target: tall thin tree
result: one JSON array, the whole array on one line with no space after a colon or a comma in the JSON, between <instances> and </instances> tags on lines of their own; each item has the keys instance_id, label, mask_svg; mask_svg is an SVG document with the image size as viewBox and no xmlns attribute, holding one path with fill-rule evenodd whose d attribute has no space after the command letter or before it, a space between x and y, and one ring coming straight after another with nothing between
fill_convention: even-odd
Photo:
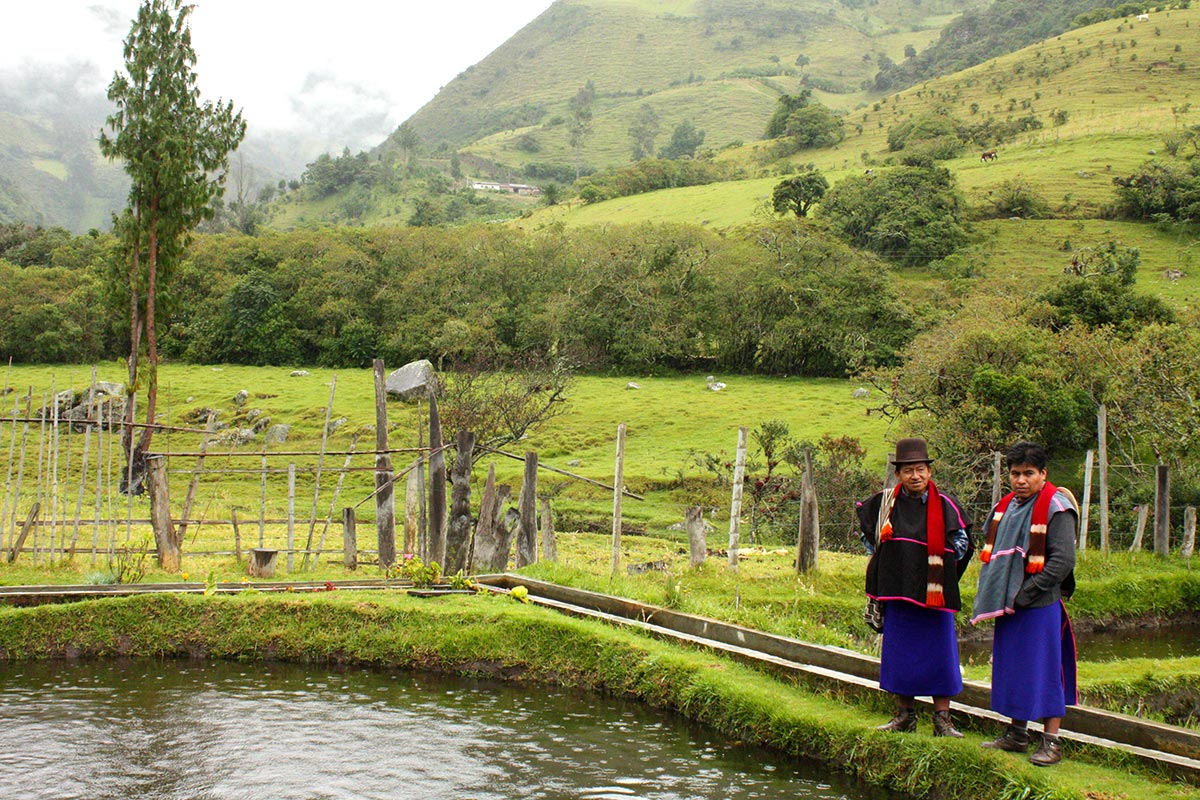
<instances>
[{"instance_id":1,"label":"tall thin tree","mask_svg":"<svg viewBox=\"0 0 1200 800\"><path fill-rule=\"evenodd\" d=\"M158 350L157 300L198 223L213 216L215 203L222 195L229 154L242 142L246 126L240 111L234 112L233 102L201 102L194 67L196 59L187 18L195 7L180 0L144 0L124 43L124 73L118 70L108 88L108 97L117 107L99 134L100 151L111 160L121 159L131 180L127 207L113 225L121 241L123 257L115 279L128 290L130 319L129 398L140 388L139 359L144 335L148 366L146 418L152 425L156 411ZM154 428L146 426L134 444L132 403L127 403L123 445L134 476L125 490L139 492Z\"/></svg>"}]
</instances>

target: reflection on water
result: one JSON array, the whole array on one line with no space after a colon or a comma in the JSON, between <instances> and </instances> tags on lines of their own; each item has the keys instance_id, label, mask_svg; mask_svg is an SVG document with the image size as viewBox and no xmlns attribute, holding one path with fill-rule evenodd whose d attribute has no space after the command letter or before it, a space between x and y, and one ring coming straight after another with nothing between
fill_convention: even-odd
<instances>
[{"instance_id":1,"label":"reflection on water","mask_svg":"<svg viewBox=\"0 0 1200 800\"><path fill-rule=\"evenodd\" d=\"M1080 661L1105 662L1136 658L1170 659L1200 655L1200 625L1193 624L1166 626L1153 626L1116 630L1076 631L1076 642ZM991 657L991 640L979 641L959 642L960 658L965 663L985 664Z\"/></svg>"},{"instance_id":2,"label":"reflection on water","mask_svg":"<svg viewBox=\"0 0 1200 800\"><path fill-rule=\"evenodd\" d=\"M138 660L133 662L0 664L0 798L170 799L351 798L556 798L674 800L776 798L863 800L882 796L778 755L735 746L687 723L620 700L538 687L516 687L417 675L265 663L244 664Z\"/></svg>"}]
</instances>

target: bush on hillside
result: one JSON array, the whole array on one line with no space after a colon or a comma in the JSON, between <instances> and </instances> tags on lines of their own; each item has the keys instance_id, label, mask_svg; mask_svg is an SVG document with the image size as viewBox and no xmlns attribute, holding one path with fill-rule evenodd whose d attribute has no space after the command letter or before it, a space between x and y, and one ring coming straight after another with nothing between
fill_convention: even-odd
<instances>
[{"instance_id":1,"label":"bush on hillside","mask_svg":"<svg viewBox=\"0 0 1200 800\"><path fill-rule=\"evenodd\" d=\"M740 174L735 166L706 161L658 159L643 159L630 166L604 170L579 180L574 186L584 202L589 203L664 189L707 184L722 181L736 179Z\"/></svg>"},{"instance_id":2,"label":"bush on hillside","mask_svg":"<svg viewBox=\"0 0 1200 800\"><path fill-rule=\"evenodd\" d=\"M996 218L1044 219L1051 215L1048 202L1034 184L1024 177L1019 177L1003 180L990 194L991 202L989 207L985 209L987 215Z\"/></svg>"},{"instance_id":3,"label":"bush on hillside","mask_svg":"<svg viewBox=\"0 0 1200 800\"><path fill-rule=\"evenodd\" d=\"M1147 162L1135 173L1127 177L1114 178L1117 212L1122 216L1134 219L1156 219L1163 218L1178 222L1200 223L1200 158L1187 161L1169 161L1155 160Z\"/></svg>"}]
</instances>

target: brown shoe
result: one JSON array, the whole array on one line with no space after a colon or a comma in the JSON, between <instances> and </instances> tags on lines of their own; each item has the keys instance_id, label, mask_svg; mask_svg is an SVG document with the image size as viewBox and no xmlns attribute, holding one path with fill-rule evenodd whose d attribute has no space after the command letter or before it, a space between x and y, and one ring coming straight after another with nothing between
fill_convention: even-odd
<instances>
[{"instance_id":1,"label":"brown shoe","mask_svg":"<svg viewBox=\"0 0 1200 800\"><path fill-rule=\"evenodd\" d=\"M940 737L963 738L963 734L954 727L949 710L934 711L933 719L934 737Z\"/></svg>"},{"instance_id":2,"label":"brown shoe","mask_svg":"<svg viewBox=\"0 0 1200 800\"><path fill-rule=\"evenodd\" d=\"M915 709L909 708L899 708L896 712L893 718L887 723L876 727L875 730L880 731L903 733L915 732L917 729L917 719Z\"/></svg>"},{"instance_id":3,"label":"brown shoe","mask_svg":"<svg viewBox=\"0 0 1200 800\"><path fill-rule=\"evenodd\" d=\"M1043 733L1039 747L1029 758L1030 763L1039 766L1048 766L1059 763L1062 759L1062 748L1059 736Z\"/></svg>"},{"instance_id":4,"label":"brown shoe","mask_svg":"<svg viewBox=\"0 0 1200 800\"><path fill-rule=\"evenodd\" d=\"M991 749L998 749L1006 751L1023 753L1027 752L1030 742L1029 732L1024 728L1020 728L1010 725L1001 736L990 742L983 742L981 747Z\"/></svg>"}]
</instances>

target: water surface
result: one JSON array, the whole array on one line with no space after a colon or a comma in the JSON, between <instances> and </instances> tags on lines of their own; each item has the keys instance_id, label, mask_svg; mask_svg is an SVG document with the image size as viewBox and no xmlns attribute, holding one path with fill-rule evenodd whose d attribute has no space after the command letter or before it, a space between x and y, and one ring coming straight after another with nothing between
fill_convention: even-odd
<instances>
[{"instance_id":1,"label":"water surface","mask_svg":"<svg viewBox=\"0 0 1200 800\"><path fill-rule=\"evenodd\" d=\"M408 798L647 800L790 798L798 800L879 800L887 796L781 755L735 745L698 726L627 701L542 687L520 687L401 673L282 664L137 660L120 662L67 663L51 661L0 664L0 797L177 800Z\"/></svg>"}]
</instances>

